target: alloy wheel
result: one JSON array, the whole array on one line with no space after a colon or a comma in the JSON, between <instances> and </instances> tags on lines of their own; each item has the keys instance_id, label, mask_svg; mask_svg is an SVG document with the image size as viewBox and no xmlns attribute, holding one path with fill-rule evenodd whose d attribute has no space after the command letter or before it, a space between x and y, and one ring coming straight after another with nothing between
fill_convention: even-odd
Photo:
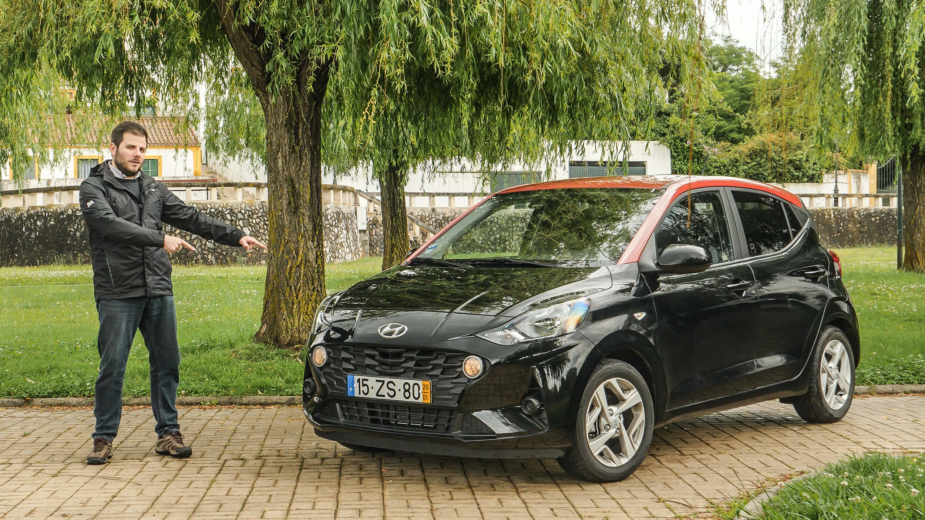
<instances>
[{"instance_id":1,"label":"alloy wheel","mask_svg":"<svg viewBox=\"0 0 925 520\"><path fill-rule=\"evenodd\" d=\"M848 399L848 393L852 391L851 387L852 377L849 355L844 344L837 339L833 339L826 346L821 357L820 366L820 383L825 401L832 410L838 410L842 408Z\"/></svg>"},{"instance_id":2,"label":"alloy wheel","mask_svg":"<svg viewBox=\"0 0 925 520\"><path fill-rule=\"evenodd\" d=\"M597 387L588 405L586 416L586 429L588 446L598 462L608 467L619 467L628 462L637 452L642 442L645 431L645 409L639 392L631 382L621 378L613 378L605 381Z\"/></svg>"}]
</instances>

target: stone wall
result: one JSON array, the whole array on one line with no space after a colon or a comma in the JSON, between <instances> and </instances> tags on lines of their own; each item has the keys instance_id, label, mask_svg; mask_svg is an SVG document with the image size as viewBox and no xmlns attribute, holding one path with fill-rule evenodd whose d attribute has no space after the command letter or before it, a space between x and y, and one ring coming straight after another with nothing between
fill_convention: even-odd
<instances>
[{"instance_id":1,"label":"stone wall","mask_svg":"<svg viewBox=\"0 0 925 520\"><path fill-rule=\"evenodd\" d=\"M824 245L832 248L895 245L897 237L896 228L896 208L816 208L809 210L811 214L821 240Z\"/></svg>"},{"instance_id":2,"label":"stone wall","mask_svg":"<svg viewBox=\"0 0 925 520\"><path fill-rule=\"evenodd\" d=\"M408 208L408 215L417 219L438 232L466 210L462 209L436 208ZM380 207L371 205L367 217L368 256L381 256L383 252L383 244ZM423 237L414 235L413 226L409 221L408 228L411 248L416 248L424 243Z\"/></svg>"},{"instance_id":3,"label":"stone wall","mask_svg":"<svg viewBox=\"0 0 925 520\"><path fill-rule=\"evenodd\" d=\"M76 205L0 209L0 267L45 265L56 263L85 263L90 260L85 223ZM819 208L810 210L822 241L826 246L834 248L896 244L896 208ZM382 254L381 216L377 210L368 214L366 238L358 232L354 210L350 206L324 205L325 254L327 262L339 262L357 259L365 255L378 256ZM243 249L220 246L210 241L165 227L167 232L181 236L198 249L195 253L185 250L172 256L173 263L181 265L204 264L220 265L264 264L267 256L262 250L245 253ZM232 224L261 240L267 237L266 202L212 202L195 204L203 212ZM465 210L461 209L437 208L409 208L409 214L436 230L440 230ZM411 235L411 247L417 247L423 243L422 237ZM362 240L368 238L368 253Z\"/></svg>"},{"instance_id":4,"label":"stone wall","mask_svg":"<svg viewBox=\"0 0 925 520\"><path fill-rule=\"evenodd\" d=\"M0 267L45 265L55 263L88 263L89 249L85 222L77 205L0 209ZM325 256L327 262L339 262L357 259L363 255L353 207L325 204L324 209ZM165 231L183 238L196 248L196 252L185 250L170 256L175 265L209 264L214 265L262 264L266 262L266 253L261 250L248 253L241 248L222 246L208 240L182 232L165 225ZM209 215L229 223L264 242L267 238L267 203L262 202L223 202L195 203L196 208Z\"/></svg>"}]
</instances>

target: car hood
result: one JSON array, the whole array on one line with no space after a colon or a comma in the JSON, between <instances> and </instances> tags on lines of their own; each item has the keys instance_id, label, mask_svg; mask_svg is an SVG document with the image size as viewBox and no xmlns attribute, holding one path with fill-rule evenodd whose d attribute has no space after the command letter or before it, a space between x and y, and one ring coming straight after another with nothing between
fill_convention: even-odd
<instances>
[{"instance_id":1,"label":"car hood","mask_svg":"<svg viewBox=\"0 0 925 520\"><path fill-rule=\"evenodd\" d=\"M467 268L420 266L396 266L376 276L358 283L342 293L334 306L336 310L363 309L364 314L371 310L416 311L474 314L492 316L521 312L525 308L549 299L558 299L572 294L576 297L609 288L612 284L610 273L605 267L575 268Z\"/></svg>"}]
</instances>

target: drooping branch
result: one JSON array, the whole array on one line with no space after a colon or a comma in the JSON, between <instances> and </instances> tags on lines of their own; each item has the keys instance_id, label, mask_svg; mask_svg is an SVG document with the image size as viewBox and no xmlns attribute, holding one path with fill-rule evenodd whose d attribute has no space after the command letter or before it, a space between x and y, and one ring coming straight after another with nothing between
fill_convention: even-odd
<instances>
[{"instance_id":1,"label":"drooping branch","mask_svg":"<svg viewBox=\"0 0 925 520\"><path fill-rule=\"evenodd\" d=\"M237 59L247 73L256 94L261 103L266 107L270 100L270 94L269 90L270 80L266 71L268 61L259 48L259 44L255 39L260 31L256 30L247 31L245 27L238 23L236 10L230 5L232 0L214 0L224 30Z\"/></svg>"}]
</instances>

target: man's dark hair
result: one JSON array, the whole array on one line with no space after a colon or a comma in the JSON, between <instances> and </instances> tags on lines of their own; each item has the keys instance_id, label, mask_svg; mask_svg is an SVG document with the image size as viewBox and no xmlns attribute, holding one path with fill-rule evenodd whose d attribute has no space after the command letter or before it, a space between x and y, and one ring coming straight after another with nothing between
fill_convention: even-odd
<instances>
[{"instance_id":1,"label":"man's dark hair","mask_svg":"<svg viewBox=\"0 0 925 520\"><path fill-rule=\"evenodd\" d=\"M144 137L147 143L148 138L148 134L143 126L135 122L129 121L123 121L116 126L112 131L111 136L111 142L118 147L123 140L124 133L129 133L138 136Z\"/></svg>"}]
</instances>

